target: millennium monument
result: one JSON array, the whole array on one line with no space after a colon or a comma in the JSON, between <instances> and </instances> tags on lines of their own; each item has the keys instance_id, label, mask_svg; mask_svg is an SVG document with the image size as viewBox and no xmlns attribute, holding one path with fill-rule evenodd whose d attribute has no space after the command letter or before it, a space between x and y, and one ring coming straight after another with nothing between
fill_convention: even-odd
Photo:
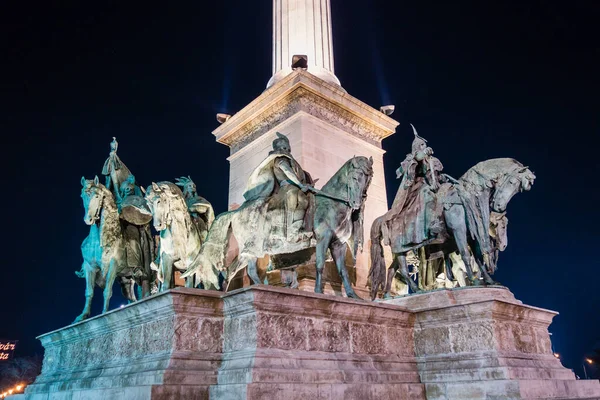
<instances>
[{"instance_id":1,"label":"millennium monument","mask_svg":"<svg viewBox=\"0 0 600 400\"><path fill-rule=\"evenodd\" d=\"M141 185L117 154L118 142L114 137L101 173L105 180L81 178L84 221L91 229L81 246L83 262L77 275L85 280L85 306L73 324L38 337L45 349L42 373L21 397L28 399L337 399L341 400L386 399L456 400L463 399L600 399L600 382L579 380L553 356L548 328L556 312L523 304L492 278L507 243L508 205L515 194L531 190L536 176L521 162L508 158L481 161L457 179L446 174L432 147L413 127L414 139L410 150L396 172L399 184L390 210L384 180L382 140L395 132L398 123L389 117L389 107L376 110L346 93L334 72L330 0L273 0L273 74L264 93L234 115L218 114L220 126L213 132L218 142L230 147L229 211L215 216L211 203L199 195L191 176ZM115 280L130 304L115 310L108 310ZM104 305L102 315L89 315L95 286L103 287Z\"/></svg>"}]
</instances>

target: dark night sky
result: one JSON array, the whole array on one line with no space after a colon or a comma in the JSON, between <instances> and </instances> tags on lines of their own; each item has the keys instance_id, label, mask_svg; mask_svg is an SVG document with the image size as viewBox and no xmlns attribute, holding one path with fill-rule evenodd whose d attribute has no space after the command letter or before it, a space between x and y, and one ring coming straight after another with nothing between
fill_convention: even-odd
<instances>
[{"instance_id":1,"label":"dark night sky","mask_svg":"<svg viewBox=\"0 0 600 400\"><path fill-rule=\"evenodd\" d=\"M2 288L0 295L0 337L19 339L21 356L42 351L34 336L69 324L83 308L85 282L74 275L81 265L80 244L87 234L80 197L80 177L100 174L113 135L119 139L119 155L143 185L190 174L219 213L226 210L228 186L228 149L213 140L216 112L236 112L261 93L271 74L271 0L235 0L153 5L149 2L60 2L19 2L19 9L0 9L0 70L0 130L3 140L3 231ZM332 0L336 73L348 93L375 107L390 103L397 105L394 117L402 123L394 136L384 141L388 198L392 198L398 186L393 172L409 150L412 136L408 122L414 123L453 176L459 176L479 161L496 157L513 157L531 167L538 177L532 191L517 195L509 206L509 247L501 256L497 278L525 303L561 312L551 326L555 350L563 354L565 366L579 370L582 357L600 337L600 304L598 246L599 233L597 143L600 130L600 46L597 22L600 18L599 2L535 0L523 1L384 1ZM97 288L94 313L99 311L102 293ZM123 301L118 294L112 299L115 307Z\"/></svg>"}]
</instances>

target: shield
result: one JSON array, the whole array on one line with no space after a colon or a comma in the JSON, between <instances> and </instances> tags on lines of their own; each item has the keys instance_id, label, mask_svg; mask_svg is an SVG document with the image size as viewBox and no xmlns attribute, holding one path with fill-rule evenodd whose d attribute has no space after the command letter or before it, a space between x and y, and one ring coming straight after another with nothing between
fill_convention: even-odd
<instances>
[{"instance_id":1,"label":"shield","mask_svg":"<svg viewBox=\"0 0 600 400\"><path fill-rule=\"evenodd\" d=\"M202 214L206 213L208 208L212 208L211 204L205 199L199 196L195 196L186 200L186 203L190 212L201 214Z\"/></svg>"},{"instance_id":2,"label":"shield","mask_svg":"<svg viewBox=\"0 0 600 400\"><path fill-rule=\"evenodd\" d=\"M152 214L147 205L146 200L142 196L134 195L130 195L125 198L121 204L121 213L120 217L129 223L140 226L150 223L152 220Z\"/></svg>"}]
</instances>

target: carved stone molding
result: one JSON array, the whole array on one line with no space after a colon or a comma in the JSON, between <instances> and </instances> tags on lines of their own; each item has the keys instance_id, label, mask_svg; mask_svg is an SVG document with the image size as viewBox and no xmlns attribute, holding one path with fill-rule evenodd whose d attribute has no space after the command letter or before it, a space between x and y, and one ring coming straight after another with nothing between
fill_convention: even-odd
<instances>
[{"instance_id":1,"label":"carved stone molding","mask_svg":"<svg viewBox=\"0 0 600 400\"><path fill-rule=\"evenodd\" d=\"M351 96L341 89L322 80L306 72L300 71L292 74L265 92L213 132L219 142L231 147L231 155L235 153L267 132L273 129L299 112L304 112L371 144L381 148L381 140L393 134L398 123L380 112Z\"/></svg>"}]
</instances>

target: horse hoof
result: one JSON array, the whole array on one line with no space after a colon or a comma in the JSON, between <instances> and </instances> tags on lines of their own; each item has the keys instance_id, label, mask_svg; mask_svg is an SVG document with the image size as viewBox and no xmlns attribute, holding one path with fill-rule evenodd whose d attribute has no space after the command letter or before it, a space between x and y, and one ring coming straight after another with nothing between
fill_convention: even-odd
<instances>
[{"instance_id":1,"label":"horse hoof","mask_svg":"<svg viewBox=\"0 0 600 400\"><path fill-rule=\"evenodd\" d=\"M83 314L81 315L79 315L73 322L73 324L80 322L86 319L87 319L88 316Z\"/></svg>"},{"instance_id":2,"label":"horse hoof","mask_svg":"<svg viewBox=\"0 0 600 400\"><path fill-rule=\"evenodd\" d=\"M350 298L356 299L359 300L364 300L354 292L349 292L351 293L346 293L347 297Z\"/></svg>"},{"instance_id":3,"label":"horse hoof","mask_svg":"<svg viewBox=\"0 0 600 400\"><path fill-rule=\"evenodd\" d=\"M392 297L389 292L386 292L385 294L384 292L383 299L387 300L392 299Z\"/></svg>"}]
</instances>

